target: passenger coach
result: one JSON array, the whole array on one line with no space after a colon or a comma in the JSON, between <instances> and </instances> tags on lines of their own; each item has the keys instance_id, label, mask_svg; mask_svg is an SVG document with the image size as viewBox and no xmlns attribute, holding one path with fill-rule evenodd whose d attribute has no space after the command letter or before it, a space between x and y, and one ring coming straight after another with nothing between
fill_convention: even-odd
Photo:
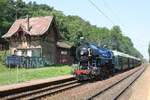
<instances>
[{"instance_id":1,"label":"passenger coach","mask_svg":"<svg viewBox=\"0 0 150 100\"><path fill-rule=\"evenodd\" d=\"M133 68L141 64L141 59L137 58L127 54L117 51L112 51L113 53L113 60L112 58L114 66L116 72L117 71L126 70L130 68Z\"/></svg>"}]
</instances>

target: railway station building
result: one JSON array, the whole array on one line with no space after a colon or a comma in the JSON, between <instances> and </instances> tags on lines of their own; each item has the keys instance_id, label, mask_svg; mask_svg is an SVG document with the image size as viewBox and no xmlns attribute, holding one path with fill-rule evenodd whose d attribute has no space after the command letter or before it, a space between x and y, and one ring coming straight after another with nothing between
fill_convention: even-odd
<instances>
[{"instance_id":1,"label":"railway station building","mask_svg":"<svg viewBox=\"0 0 150 100\"><path fill-rule=\"evenodd\" d=\"M30 67L41 66L56 64L71 64L73 59L70 55L69 57L70 50L70 46L63 42L59 42L59 33L56 25L55 20L53 16L46 16L44 17L36 17L30 18L28 17L24 19L19 19L14 22L6 34L5 34L1 37L5 39L9 42L9 47L10 55L13 55L19 57L20 57L20 59L16 58L15 59L17 63L20 66ZM13 59L12 56L10 58L10 60L8 56L7 63L13 63L11 60Z\"/></svg>"}]
</instances>

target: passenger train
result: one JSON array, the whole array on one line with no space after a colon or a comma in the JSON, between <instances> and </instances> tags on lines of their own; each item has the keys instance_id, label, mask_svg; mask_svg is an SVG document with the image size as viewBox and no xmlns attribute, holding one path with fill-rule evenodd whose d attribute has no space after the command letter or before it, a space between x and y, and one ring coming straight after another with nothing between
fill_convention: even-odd
<instances>
[{"instance_id":1,"label":"passenger train","mask_svg":"<svg viewBox=\"0 0 150 100\"><path fill-rule=\"evenodd\" d=\"M110 50L105 48L101 48L93 44L89 43L85 43L78 47L77 46L76 53L76 57L78 61L79 64L78 65L74 71L75 78L78 80L82 80L97 79L104 79L109 77L110 76L114 75L116 73L124 71L135 67L140 65L141 63L141 59L137 58L127 54L117 51Z\"/></svg>"}]
</instances>

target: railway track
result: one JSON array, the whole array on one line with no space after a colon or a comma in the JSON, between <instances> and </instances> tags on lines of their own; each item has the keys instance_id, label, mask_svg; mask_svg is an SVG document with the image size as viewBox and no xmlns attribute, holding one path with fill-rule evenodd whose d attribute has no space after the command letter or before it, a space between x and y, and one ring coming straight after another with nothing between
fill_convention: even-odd
<instances>
[{"instance_id":1,"label":"railway track","mask_svg":"<svg viewBox=\"0 0 150 100\"><path fill-rule=\"evenodd\" d=\"M136 72L134 72L130 74L126 77L113 84L112 84L108 87L101 91L97 93L92 96L89 97L88 100L116 100L130 87L138 78L145 70L144 66L143 68L140 69L135 71Z\"/></svg>"},{"instance_id":2,"label":"railway track","mask_svg":"<svg viewBox=\"0 0 150 100\"><path fill-rule=\"evenodd\" d=\"M28 100L33 99L37 99L43 97L47 95L52 95L68 89L82 85L81 83L77 82L78 81L73 78L69 78L71 79L68 79L56 81L52 83L48 83L42 84L35 86L25 87L21 89L12 90L10 91L6 91L2 93L0 93L1 98L0 99L5 100L25 99Z\"/></svg>"},{"instance_id":3,"label":"railway track","mask_svg":"<svg viewBox=\"0 0 150 100\"><path fill-rule=\"evenodd\" d=\"M40 84L31 86L17 89L16 90L12 90L6 91L2 93L0 91L0 99L4 100L27 99L25 100L34 99L39 99L43 97L50 96L52 96L56 94L62 93L66 90L68 91L73 88L79 88L77 87L86 84L84 83L80 83L76 80L73 78L69 78L69 79L54 81L55 82ZM111 100L116 99L132 84L142 73L145 70L144 67L142 68L138 68L140 69L136 70L120 80L112 84L111 82L109 85L110 86L106 86L108 87L104 89L95 94L91 95L93 96L85 97L89 100L97 99L98 100ZM120 87L123 86L125 87ZM125 83L127 84L124 84Z\"/></svg>"}]
</instances>

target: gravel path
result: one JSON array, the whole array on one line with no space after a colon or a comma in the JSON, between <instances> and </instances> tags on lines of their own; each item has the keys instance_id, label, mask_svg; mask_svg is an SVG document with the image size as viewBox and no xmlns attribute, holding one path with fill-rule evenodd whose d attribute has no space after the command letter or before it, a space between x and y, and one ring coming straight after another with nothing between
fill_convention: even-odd
<instances>
[{"instance_id":1,"label":"gravel path","mask_svg":"<svg viewBox=\"0 0 150 100\"><path fill-rule=\"evenodd\" d=\"M91 96L92 96L100 91L105 89L106 88L111 84L115 83L119 80L125 77L130 73L131 73L139 68L140 67L136 68L127 72L117 75L106 80L94 82L88 83L84 85L71 89L55 95L53 96L47 97L44 99L49 100L85 100Z\"/></svg>"},{"instance_id":2,"label":"gravel path","mask_svg":"<svg viewBox=\"0 0 150 100\"><path fill-rule=\"evenodd\" d=\"M137 80L133 85L132 83L132 85L125 93L125 95L121 96L119 100L150 100L150 65L149 65L146 70Z\"/></svg>"}]
</instances>

